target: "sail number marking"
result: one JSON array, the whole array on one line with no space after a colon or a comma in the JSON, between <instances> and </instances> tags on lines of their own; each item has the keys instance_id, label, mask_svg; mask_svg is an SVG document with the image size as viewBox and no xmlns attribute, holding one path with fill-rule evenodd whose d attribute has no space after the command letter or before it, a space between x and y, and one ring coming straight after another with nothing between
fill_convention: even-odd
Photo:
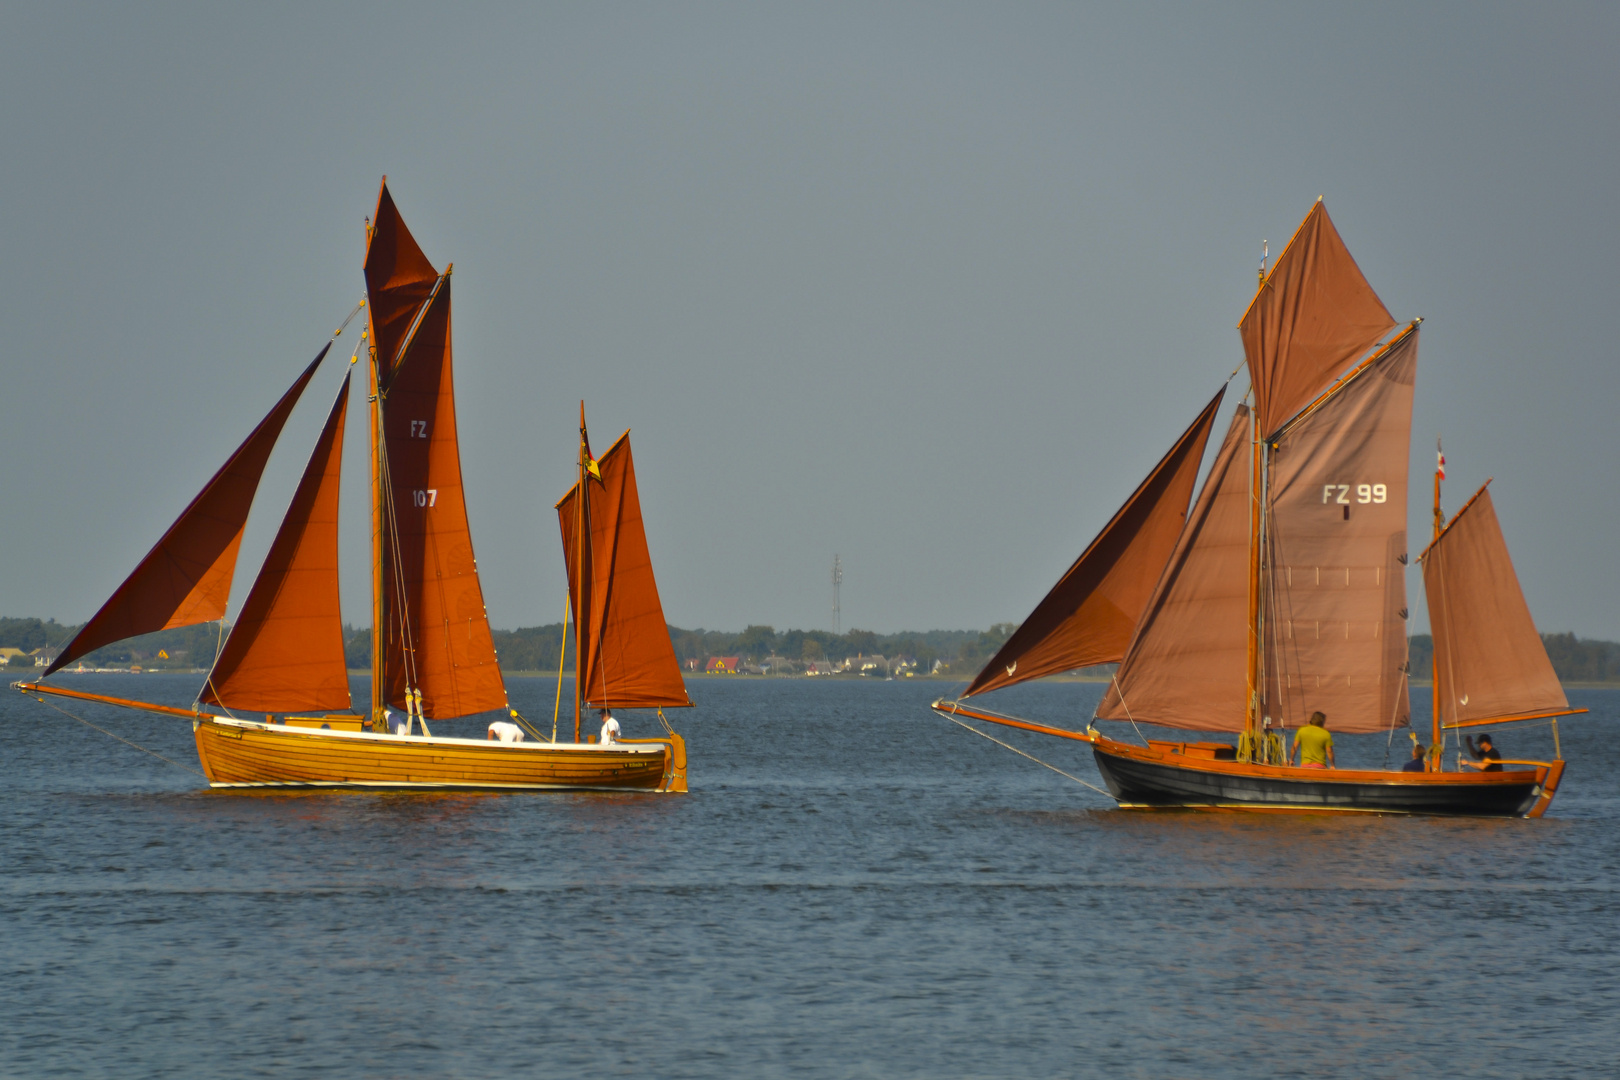
<instances>
[{"instance_id":1,"label":"sail number marking","mask_svg":"<svg viewBox=\"0 0 1620 1080\"><path fill-rule=\"evenodd\" d=\"M428 421L424 420L410 420L410 437L426 439L428 436Z\"/></svg>"},{"instance_id":2,"label":"sail number marking","mask_svg":"<svg viewBox=\"0 0 1620 1080\"><path fill-rule=\"evenodd\" d=\"M412 492L414 504L420 508L433 507L436 503L437 489L417 489Z\"/></svg>"},{"instance_id":3,"label":"sail number marking","mask_svg":"<svg viewBox=\"0 0 1620 1080\"><path fill-rule=\"evenodd\" d=\"M1375 484L1362 483L1354 484L1338 484L1330 483L1323 486L1321 503L1326 504L1330 503L1348 505L1351 501L1351 493L1354 492L1354 501L1363 504L1371 503L1378 504L1386 503L1388 497L1387 486L1381 483Z\"/></svg>"}]
</instances>

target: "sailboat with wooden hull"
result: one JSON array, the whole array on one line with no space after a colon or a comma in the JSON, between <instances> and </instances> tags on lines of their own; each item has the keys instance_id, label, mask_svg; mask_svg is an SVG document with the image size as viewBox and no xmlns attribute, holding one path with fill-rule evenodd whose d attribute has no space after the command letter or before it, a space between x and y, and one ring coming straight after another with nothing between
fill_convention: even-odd
<instances>
[{"instance_id":1,"label":"sailboat with wooden hull","mask_svg":"<svg viewBox=\"0 0 1620 1080\"><path fill-rule=\"evenodd\" d=\"M685 745L667 722L658 738L582 743L577 716L572 741L548 738L510 706L494 649L463 500L451 361L451 274L434 269L409 233L384 182L367 232L365 332L350 364L367 357L372 525L373 622L371 702L364 712L351 709L338 595L337 505L350 378L345 377L262 569L191 709L110 697L40 681L14 684L25 693L99 702L191 719L200 763L213 788L326 788L421 790L687 790ZM106 644L158 630L223 619L243 530L266 462L293 408L332 346L328 343L124 583L55 660L45 677ZM652 576L626 438L608 468L617 502L584 519L608 536L605 560L581 562L570 518L562 523L579 648L601 667L595 704L658 709L688 705ZM433 735L429 723L499 710L530 737L497 741ZM604 473L585 448L581 453L582 479ZM623 617L626 597L634 601L634 618ZM634 551L640 558L615 561L620 551Z\"/></svg>"},{"instance_id":2,"label":"sailboat with wooden hull","mask_svg":"<svg viewBox=\"0 0 1620 1080\"><path fill-rule=\"evenodd\" d=\"M1410 726L1405 590L1408 462L1420 319L1400 328L1362 276L1319 200L1268 274L1240 324L1253 392L1235 411L1196 500L1191 492L1224 390L1211 401L1124 506L956 701L937 701L933 709L961 724L973 719L1088 743L1108 791L1121 807L1540 817L1564 776L1555 718L1586 711L1570 707L1539 638L1484 488L1447 524L1439 508L1443 456L1434 481L1435 538L1420 557L1435 644L1435 708L1427 753L1399 772L1294 763L1286 736L1324 713L1334 733L1386 733ZM1053 727L988 711L967 698L1034 678L1097 664L1120 665L1084 732ZM1460 729L1531 720L1549 722L1556 750L1553 760L1464 761ZM1143 739L1139 744L1103 734L1101 721L1237 735L1236 741ZM1458 751L1454 770L1444 768L1447 736Z\"/></svg>"}]
</instances>

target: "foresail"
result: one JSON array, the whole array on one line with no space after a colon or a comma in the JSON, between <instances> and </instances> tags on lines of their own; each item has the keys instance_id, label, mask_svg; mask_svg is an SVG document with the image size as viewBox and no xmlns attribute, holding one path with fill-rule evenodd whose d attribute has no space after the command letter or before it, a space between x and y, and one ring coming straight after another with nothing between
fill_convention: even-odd
<instances>
[{"instance_id":1,"label":"foresail","mask_svg":"<svg viewBox=\"0 0 1620 1080\"><path fill-rule=\"evenodd\" d=\"M225 613L243 530L266 463L290 413L330 347L329 342L192 501L144 559L47 669L46 676L106 644L147 633L221 619Z\"/></svg>"},{"instance_id":2,"label":"foresail","mask_svg":"<svg viewBox=\"0 0 1620 1080\"><path fill-rule=\"evenodd\" d=\"M1550 662L1523 595L1488 490L1483 487L1421 556L1435 654L1435 698L1445 725L1568 711L1568 700Z\"/></svg>"},{"instance_id":3,"label":"foresail","mask_svg":"<svg viewBox=\"0 0 1620 1080\"><path fill-rule=\"evenodd\" d=\"M1323 204L1317 201L1263 283L1239 326L1255 390L1261 432L1270 435L1324 390L1336 376L1395 326L1395 321L1362 274L1330 220Z\"/></svg>"},{"instance_id":4,"label":"foresail","mask_svg":"<svg viewBox=\"0 0 1620 1080\"><path fill-rule=\"evenodd\" d=\"M585 478L589 535L581 571L577 538L579 485L570 491L557 506L580 651L580 700L594 707L645 708L690 705L661 606L644 529L628 431L594 462L600 475Z\"/></svg>"},{"instance_id":5,"label":"foresail","mask_svg":"<svg viewBox=\"0 0 1620 1080\"><path fill-rule=\"evenodd\" d=\"M963 697L1086 666L1119 661L1182 531L1207 440L1225 391L1224 385L1105 527L969 686Z\"/></svg>"},{"instance_id":6,"label":"foresail","mask_svg":"<svg viewBox=\"0 0 1620 1080\"><path fill-rule=\"evenodd\" d=\"M1350 733L1381 731L1408 724L1405 570L1407 559L1407 482L1418 335L1414 326L1270 443L1264 623L1265 715L1289 729L1304 726L1313 710L1326 713L1331 730Z\"/></svg>"},{"instance_id":7,"label":"foresail","mask_svg":"<svg viewBox=\"0 0 1620 1080\"><path fill-rule=\"evenodd\" d=\"M507 697L492 640L474 556L463 493L452 374L450 279L440 281L388 382L383 405L384 454L388 501L388 567L385 577L387 623L384 636L387 701L405 710L407 688L421 692L424 715L435 720L506 707Z\"/></svg>"},{"instance_id":8,"label":"foresail","mask_svg":"<svg viewBox=\"0 0 1620 1080\"><path fill-rule=\"evenodd\" d=\"M349 709L350 703L339 597L338 558L339 485L349 380L345 378L274 542L199 698L204 703L245 711L276 712Z\"/></svg>"},{"instance_id":9,"label":"foresail","mask_svg":"<svg viewBox=\"0 0 1620 1080\"><path fill-rule=\"evenodd\" d=\"M1209 475L1133 637L1115 679L1106 692L1097 713L1100 719L1145 721L1185 729L1216 731L1241 731L1245 721L1250 521L1249 510L1252 449L1249 408L1239 406Z\"/></svg>"}]
</instances>

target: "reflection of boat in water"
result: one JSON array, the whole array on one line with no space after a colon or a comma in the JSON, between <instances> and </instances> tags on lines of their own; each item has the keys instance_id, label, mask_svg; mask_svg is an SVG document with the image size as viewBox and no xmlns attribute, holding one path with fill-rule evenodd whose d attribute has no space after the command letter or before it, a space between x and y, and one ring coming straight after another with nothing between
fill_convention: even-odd
<instances>
[{"instance_id":1,"label":"reflection of boat in water","mask_svg":"<svg viewBox=\"0 0 1620 1080\"><path fill-rule=\"evenodd\" d=\"M1435 715L1423 772L1308 768L1290 765L1285 737L1320 709L1336 733L1387 733L1409 725L1406 581L1409 442L1420 319L1398 329L1356 266L1319 200L1261 285L1240 326L1253 388L1252 399L1238 406L1197 499L1192 490L1224 391L1218 394L956 702L935 702L938 712L1088 742L1110 794L1125 807L1540 816L1550 804L1563 773L1555 717L1573 712L1554 673L1521 592L1486 489L1444 525L1436 470L1434 540L1421 556L1435 650ZM1077 732L998 715L964 699L1031 679L1106 662L1120 665L1086 731ZM1464 728L1549 719L1554 739L1553 761L1505 760L1501 771L1462 771L1444 771L1444 739ZM1143 746L1104 734L1096 721L1237 734L1236 743L1142 739Z\"/></svg>"},{"instance_id":2,"label":"reflection of boat in water","mask_svg":"<svg viewBox=\"0 0 1620 1080\"><path fill-rule=\"evenodd\" d=\"M686 790L684 742L667 726L664 737L602 745L580 743L577 715L573 742L549 740L510 708L485 610L463 498L451 361L451 276L434 270L409 233L384 184L366 237L367 328L356 356L368 355L373 599L372 701L364 714L351 711L338 592L337 505L349 379L345 377L263 567L192 708L182 709L73 690L41 682L17 684L22 691L132 707L191 719L202 768L215 788L320 787L505 790L598 789ZM569 567L571 602L587 704L626 707L688 706L652 577L627 437L597 461L589 456L582 413L580 479L561 521ZM46 677L104 645L147 632L223 619L245 523L265 464L286 420L331 347L329 342L135 570L45 672ZM428 723L495 710L508 711L534 738L514 743L435 736Z\"/></svg>"}]
</instances>

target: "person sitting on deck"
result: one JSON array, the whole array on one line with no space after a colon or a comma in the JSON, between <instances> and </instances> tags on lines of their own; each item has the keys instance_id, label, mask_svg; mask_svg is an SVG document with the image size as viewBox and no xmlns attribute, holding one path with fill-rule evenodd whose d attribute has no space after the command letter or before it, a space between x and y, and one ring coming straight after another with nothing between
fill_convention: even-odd
<instances>
[{"instance_id":1,"label":"person sitting on deck","mask_svg":"<svg viewBox=\"0 0 1620 1080\"><path fill-rule=\"evenodd\" d=\"M1400 771L1417 772L1426 772L1425 756L1428 749L1422 743L1414 740L1411 759L1401 767Z\"/></svg>"},{"instance_id":2,"label":"person sitting on deck","mask_svg":"<svg viewBox=\"0 0 1620 1080\"><path fill-rule=\"evenodd\" d=\"M1299 729L1294 738L1290 760L1296 755L1300 758L1299 765L1304 768L1336 768L1332 737L1325 729L1326 717L1322 711L1316 711L1311 714L1308 725Z\"/></svg>"},{"instance_id":3,"label":"person sitting on deck","mask_svg":"<svg viewBox=\"0 0 1620 1080\"><path fill-rule=\"evenodd\" d=\"M1466 740L1470 752L1477 761L1463 762L1463 764L1481 771L1504 771L1500 761L1501 755L1494 747L1490 734L1483 734L1479 738L1476 746L1474 737L1468 736Z\"/></svg>"},{"instance_id":4,"label":"person sitting on deck","mask_svg":"<svg viewBox=\"0 0 1620 1080\"><path fill-rule=\"evenodd\" d=\"M602 724L598 742L603 745L614 744L621 732L620 725L613 717L609 708L598 709Z\"/></svg>"},{"instance_id":5,"label":"person sitting on deck","mask_svg":"<svg viewBox=\"0 0 1620 1080\"><path fill-rule=\"evenodd\" d=\"M489 724L486 740L496 740L506 743L518 743L524 741L525 734L521 727L508 721L497 720Z\"/></svg>"}]
</instances>

